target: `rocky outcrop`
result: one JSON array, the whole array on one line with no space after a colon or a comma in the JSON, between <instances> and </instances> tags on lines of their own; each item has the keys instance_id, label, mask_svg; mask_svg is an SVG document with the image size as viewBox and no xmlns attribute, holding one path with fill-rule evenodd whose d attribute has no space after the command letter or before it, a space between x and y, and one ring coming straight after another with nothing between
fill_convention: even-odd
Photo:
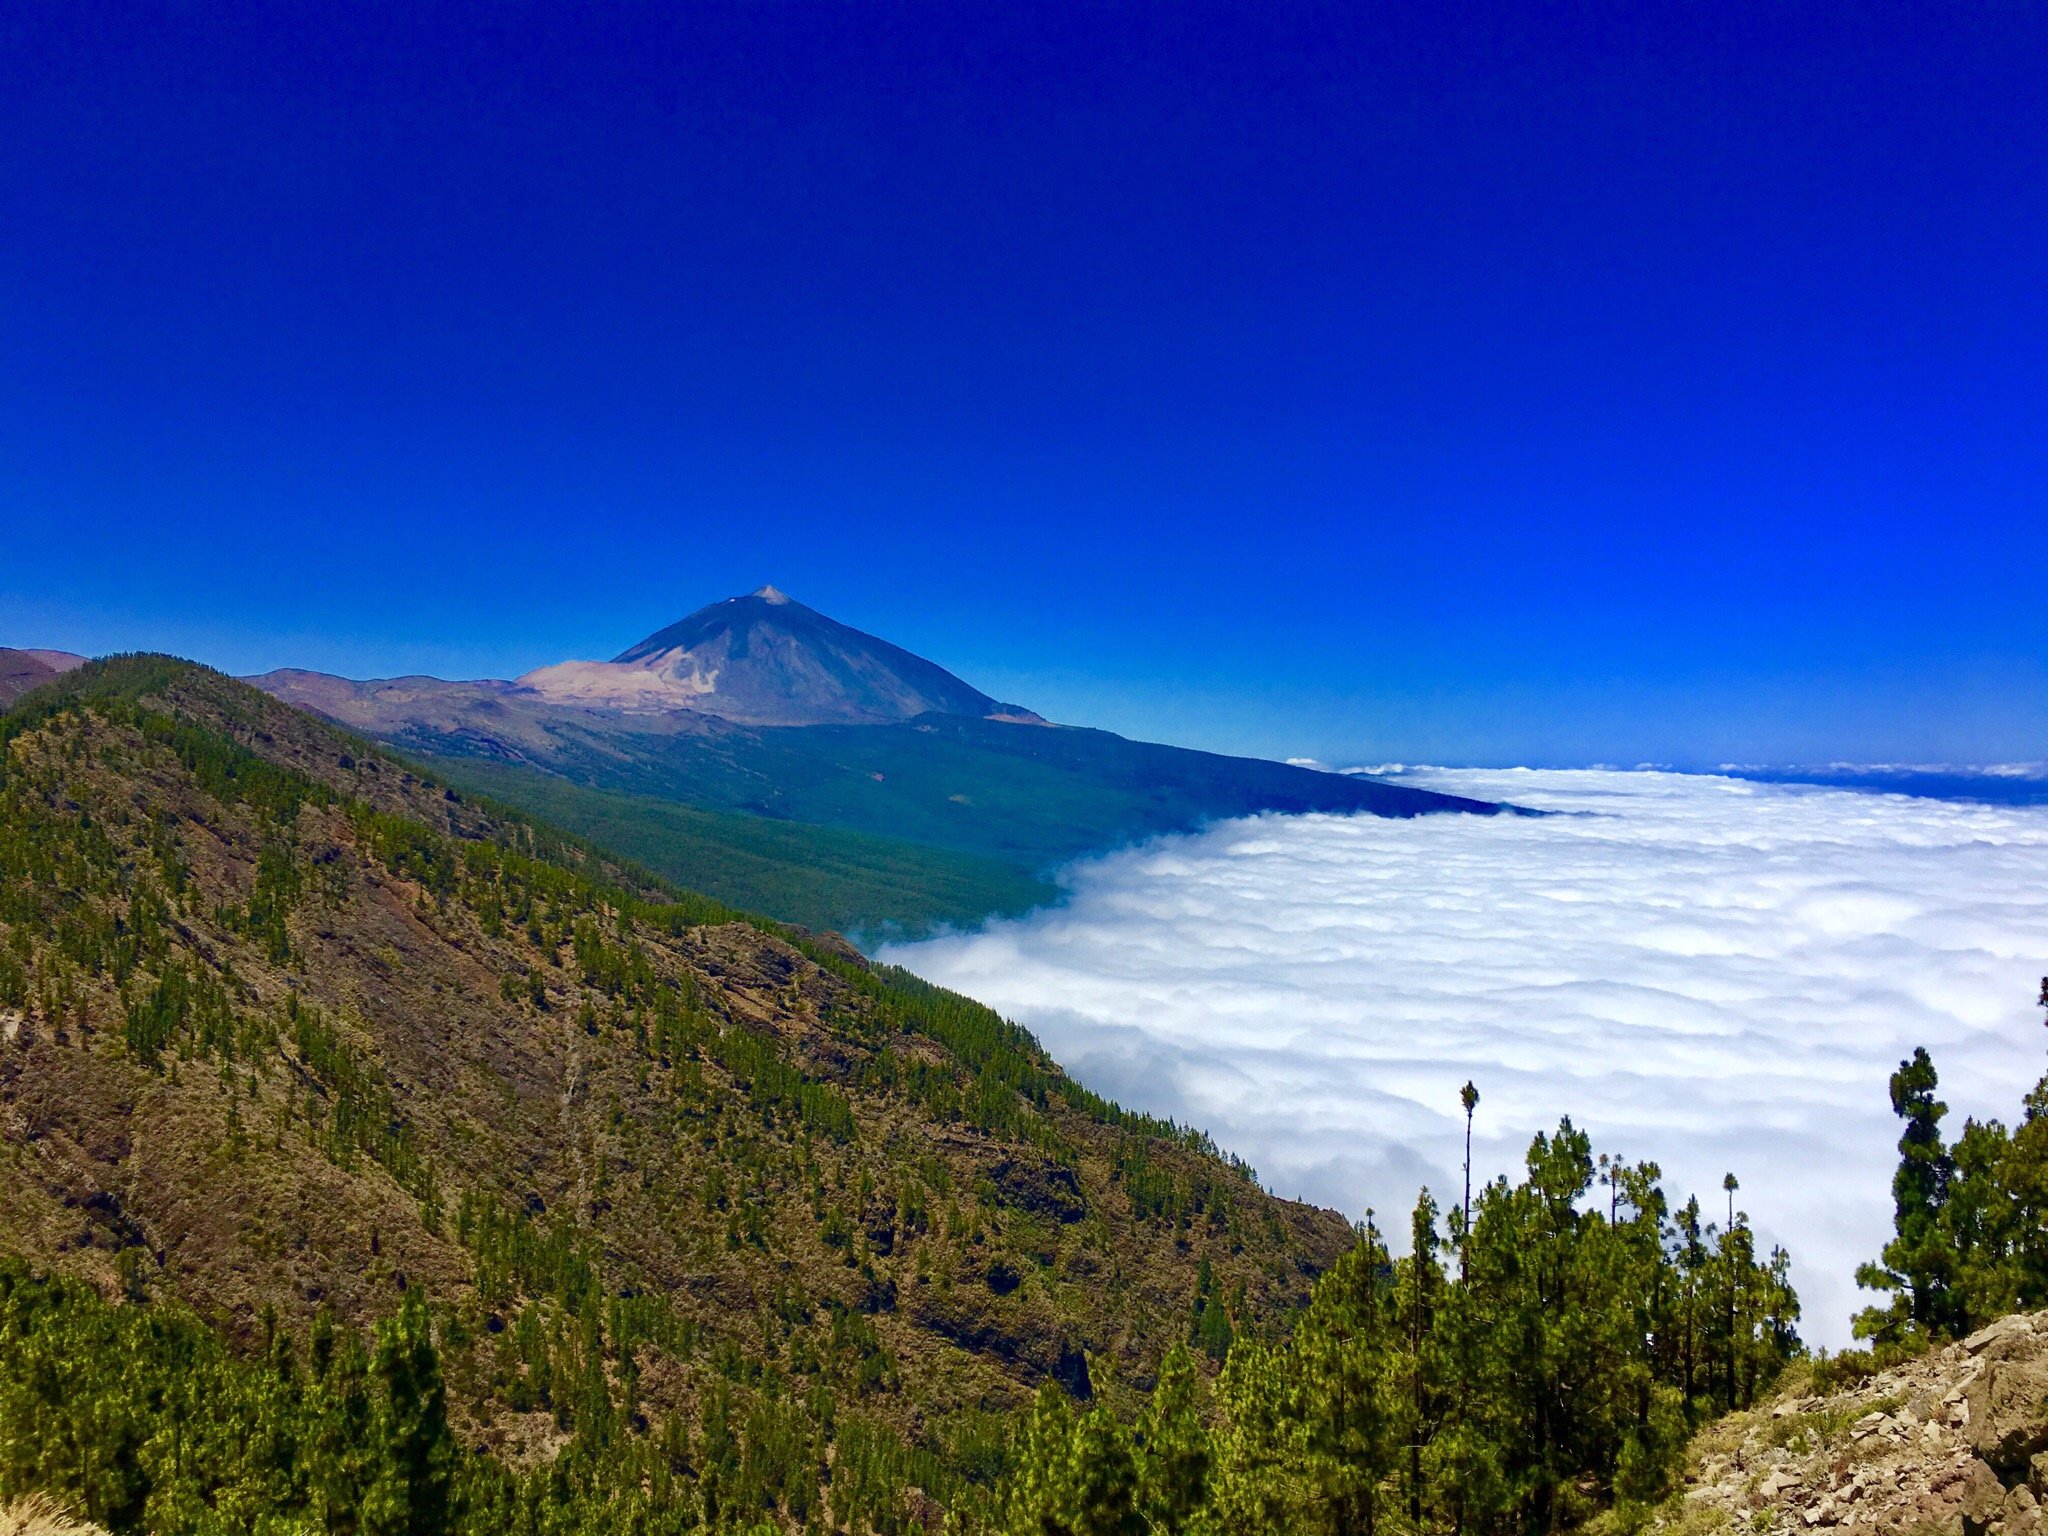
<instances>
[{"instance_id":1,"label":"rocky outcrop","mask_svg":"<svg viewBox=\"0 0 2048 1536\"><path fill-rule=\"evenodd\" d=\"M1651 1526L1666 1532L1864 1532L1914 1536L2048 1536L2048 1313L2004 1317L1974 1335L1832 1393L1789 1394L1718 1424L1697 1441L1685 1491Z\"/></svg>"},{"instance_id":2,"label":"rocky outcrop","mask_svg":"<svg viewBox=\"0 0 2048 1536\"><path fill-rule=\"evenodd\" d=\"M1088 1212L1079 1182L1072 1169L1043 1156L1022 1155L1003 1159L991 1170L990 1179L998 1200L1005 1205L1069 1224L1080 1221Z\"/></svg>"}]
</instances>

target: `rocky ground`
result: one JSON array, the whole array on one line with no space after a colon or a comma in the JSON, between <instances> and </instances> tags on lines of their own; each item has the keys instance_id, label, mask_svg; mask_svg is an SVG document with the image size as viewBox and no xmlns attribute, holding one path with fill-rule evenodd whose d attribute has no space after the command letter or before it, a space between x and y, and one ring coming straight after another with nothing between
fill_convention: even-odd
<instances>
[{"instance_id":1,"label":"rocky ground","mask_svg":"<svg viewBox=\"0 0 2048 1536\"><path fill-rule=\"evenodd\" d=\"M1815 1393L1811 1376L1771 1402L1721 1422L1697 1441L1685 1489L1650 1529L1692 1536L1718 1531L1766 1533L1853 1531L1899 1536L2031 1536L2048 1528L2048 1312L2004 1318L1966 1339L1836 1390Z\"/></svg>"}]
</instances>

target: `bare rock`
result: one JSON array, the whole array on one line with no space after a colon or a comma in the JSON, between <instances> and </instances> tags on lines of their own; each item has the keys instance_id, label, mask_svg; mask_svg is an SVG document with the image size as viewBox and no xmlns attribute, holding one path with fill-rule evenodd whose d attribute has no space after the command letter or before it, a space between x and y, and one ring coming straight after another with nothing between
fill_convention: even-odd
<instances>
[{"instance_id":1,"label":"bare rock","mask_svg":"<svg viewBox=\"0 0 2048 1536\"><path fill-rule=\"evenodd\" d=\"M2014 1477L2027 1471L2034 1455L2048 1450L2048 1360L2008 1357L1993 1360L1970 1386L1964 1400L1968 1410L1965 1432L1971 1447L2000 1474Z\"/></svg>"},{"instance_id":2,"label":"bare rock","mask_svg":"<svg viewBox=\"0 0 2048 1536\"><path fill-rule=\"evenodd\" d=\"M1794 1377L1781 1397L1706 1427L1694 1441L1685 1496L1653 1517L1649 1530L1666 1532L1720 1530L1765 1536L1848 1536L2048 1536L2048 1315L2007 1317L1969 1337L1884 1370L1840 1392L1817 1394Z\"/></svg>"},{"instance_id":3,"label":"bare rock","mask_svg":"<svg viewBox=\"0 0 2048 1536\"><path fill-rule=\"evenodd\" d=\"M1988 1356L1993 1359L2000 1359L2025 1350L2032 1342L2035 1331L2031 1317L2025 1314L2012 1314L1996 1320L1965 1338L1961 1344L1962 1351L1972 1356Z\"/></svg>"},{"instance_id":4,"label":"bare rock","mask_svg":"<svg viewBox=\"0 0 2048 1536\"><path fill-rule=\"evenodd\" d=\"M1963 1478L1961 1507L1965 1536L1982 1536L2003 1510L2006 1498L2006 1490L1993 1469L1982 1460L1972 1460Z\"/></svg>"}]
</instances>

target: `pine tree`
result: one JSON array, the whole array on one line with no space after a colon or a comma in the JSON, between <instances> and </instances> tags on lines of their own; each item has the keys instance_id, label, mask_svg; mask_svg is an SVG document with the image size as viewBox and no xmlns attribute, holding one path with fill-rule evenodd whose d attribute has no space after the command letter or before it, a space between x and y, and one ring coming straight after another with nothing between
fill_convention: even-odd
<instances>
[{"instance_id":1,"label":"pine tree","mask_svg":"<svg viewBox=\"0 0 2048 1536\"><path fill-rule=\"evenodd\" d=\"M1128 1434L1106 1408L1098 1406L1082 1416L1077 1429L1070 1465L1073 1520L1063 1530L1046 1530L1045 1536L1144 1536L1145 1528L1139 1509L1139 1475Z\"/></svg>"},{"instance_id":2,"label":"pine tree","mask_svg":"<svg viewBox=\"0 0 2048 1536\"><path fill-rule=\"evenodd\" d=\"M1292 1531L1309 1528L1311 1503L1306 1481L1307 1433L1293 1352L1246 1337L1235 1344L1218 1382L1218 1397L1225 1410L1226 1424L1216 1437L1212 1506L1219 1529L1235 1534Z\"/></svg>"},{"instance_id":3,"label":"pine tree","mask_svg":"<svg viewBox=\"0 0 2048 1536\"><path fill-rule=\"evenodd\" d=\"M1193 1356L1185 1346L1176 1346L1165 1359L1138 1429L1139 1510L1143 1528L1157 1536L1193 1536L1207 1528L1204 1516L1210 1502L1212 1454L1209 1433L1202 1421L1197 1396L1198 1375Z\"/></svg>"},{"instance_id":4,"label":"pine tree","mask_svg":"<svg viewBox=\"0 0 2048 1536\"><path fill-rule=\"evenodd\" d=\"M447 1421L445 1395L423 1293L416 1287L408 1290L397 1315L380 1325L372 1373L382 1392L377 1434L382 1460L365 1502L365 1536L439 1536L446 1528L454 1448Z\"/></svg>"},{"instance_id":5,"label":"pine tree","mask_svg":"<svg viewBox=\"0 0 2048 1536\"><path fill-rule=\"evenodd\" d=\"M1943 1218L1956 1166L1941 1137L1940 1123L1948 1108L1934 1096L1939 1077L1925 1048L1918 1048L1889 1080L1892 1109L1905 1123L1899 1142L1900 1163L1893 1180L1895 1237L1884 1247L1879 1264L1862 1265L1857 1274L1859 1285L1895 1294L1893 1307L1867 1310L1856 1322L1862 1336L1893 1335L1906 1328L1933 1333L1953 1332L1962 1318L1953 1289L1958 1260Z\"/></svg>"},{"instance_id":6,"label":"pine tree","mask_svg":"<svg viewBox=\"0 0 2048 1536\"><path fill-rule=\"evenodd\" d=\"M1217 1291L1213 1267L1210 1260L1204 1256L1198 1267L1196 1296L1190 1337L1213 1360L1220 1363L1228 1354L1234 1337L1229 1313Z\"/></svg>"},{"instance_id":7,"label":"pine tree","mask_svg":"<svg viewBox=\"0 0 2048 1536\"><path fill-rule=\"evenodd\" d=\"M336 1347L331 1337L331 1317L324 1310L315 1323L314 1358L323 1389L312 1456L311 1481L324 1528L333 1536L354 1536L363 1528L364 1504L377 1470L373 1451L374 1415L369 1386L370 1361L359 1336L350 1330Z\"/></svg>"},{"instance_id":8,"label":"pine tree","mask_svg":"<svg viewBox=\"0 0 2048 1536\"><path fill-rule=\"evenodd\" d=\"M1445 1284L1437 1254L1436 1203L1426 1188L1420 1192L1411 1219L1411 1252L1400 1269L1402 1285L1398 1306L1405 1334L1407 1387L1402 1435L1407 1447L1406 1500L1409 1525L1422 1529L1426 1495L1425 1457L1438 1425L1438 1391L1432 1384L1442 1369L1436 1357L1435 1321Z\"/></svg>"},{"instance_id":9,"label":"pine tree","mask_svg":"<svg viewBox=\"0 0 2048 1536\"><path fill-rule=\"evenodd\" d=\"M1471 1148L1474 1116L1481 1096L1474 1083L1468 1080L1461 1090L1461 1103L1465 1112L1464 1185L1463 1199L1459 1215L1458 1242L1460 1258L1460 1280L1465 1280L1467 1273L1466 1245L1471 1223Z\"/></svg>"},{"instance_id":10,"label":"pine tree","mask_svg":"<svg viewBox=\"0 0 2048 1536\"><path fill-rule=\"evenodd\" d=\"M1041 1388L1014 1452L1018 1470L1007 1493L1003 1527L1008 1536L1144 1536L1146 1527L1140 1512L1140 1473L1127 1431L1101 1406L1076 1417L1062 1390L1049 1382Z\"/></svg>"},{"instance_id":11,"label":"pine tree","mask_svg":"<svg viewBox=\"0 0 2048 1536\"><path fill-rule=\"evenodd\" d=\"M1723 1275L1723 1292L1726 1309L1725 1341L1726 1345L1725 1403L1732 1408L1739 1405L1736 1375L1737 1333L1736 1322L1736 1292L1739 1272L1738 1257L1733 1246L1736 1239L1736 1223L1732 1197L1740 1184L1732 1171L1724 1174L1723 1188L1728 1200L1728 1222L1722 1233Z\"/></svg>"},{"instance_id":12,"label":"pine tree","mask_svg":"<svg viewBox=\"0 0 2048 1536\"><path fill-rule=\"evenodd\" d=\"M1363 1242L1340 1260L1316 1290L1293 1344L1300 1370L1306 1458L1305 1477L1317 1506L1317 1529L1331 1536L1373 1536L1378 1524L1381 1487L1393 1468L1395 1423L1387 1373L1389 1334L1384 1278L1388 1261L1369 1214Z\"/></svg>"}]
</instances>

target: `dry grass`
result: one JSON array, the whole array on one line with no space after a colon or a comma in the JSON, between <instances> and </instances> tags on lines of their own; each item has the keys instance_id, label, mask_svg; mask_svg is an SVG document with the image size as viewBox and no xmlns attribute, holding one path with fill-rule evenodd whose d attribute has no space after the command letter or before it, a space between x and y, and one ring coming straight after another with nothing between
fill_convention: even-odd
<instances>
[{"instance_id":1,"label":"dry grass","mask_svg":"<svg viewBox=\"0 0 2048 1536\"><path fill-rule=\"evenodd\" d=\"M103 1528L76 1519L60 1505L41 1493L32 1493L23 1498L0 1505L0 1536L106 1536Z\"/></svg>"}]
</instances>

